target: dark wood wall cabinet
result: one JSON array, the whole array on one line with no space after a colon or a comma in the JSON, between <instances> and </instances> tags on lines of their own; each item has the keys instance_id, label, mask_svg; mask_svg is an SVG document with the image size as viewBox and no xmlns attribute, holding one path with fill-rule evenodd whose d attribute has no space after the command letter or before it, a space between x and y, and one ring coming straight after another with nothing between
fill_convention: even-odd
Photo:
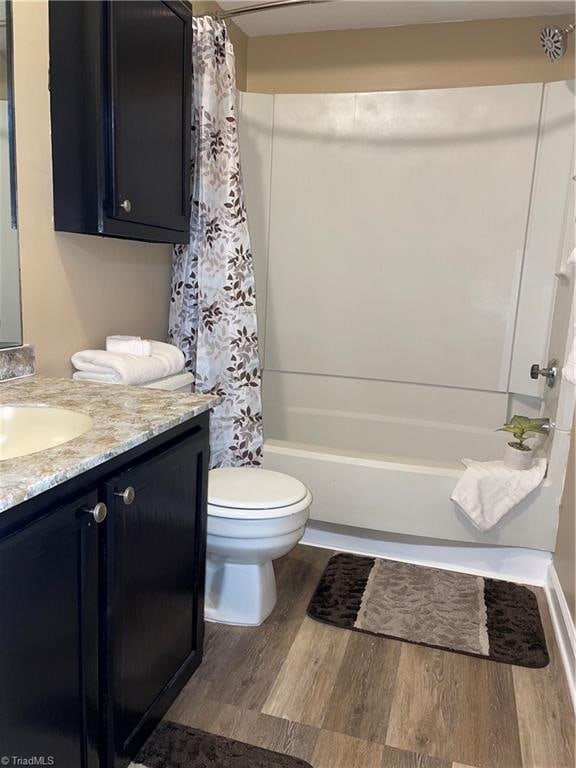
<instances>
[{"instance_id":1,"label":"dark wood wall cabinet","mask_svg":"<svg viewBox=\"0 0 576 768\"><path fill-rule=\"evenodd\" d=\"M191 64L192 17L190 3L153 0L49 0L51 117L55 230L155 242L186 243L189 238L190 203L189 198L191 94L192 83Z\"/></svg>"},{"instance_id":2,"label":"dark wood wall cabinet","mask_svg":"<svg viewBox=\"0 0 576 768\"><path fill-rule=\"evenodd\" d=\"M57 768L123 768L128 765L202 659L208 456L208 417L206 413L107 463L0 515L0 754L25 758L36 755Z\"/></svg>"}]
</instances>

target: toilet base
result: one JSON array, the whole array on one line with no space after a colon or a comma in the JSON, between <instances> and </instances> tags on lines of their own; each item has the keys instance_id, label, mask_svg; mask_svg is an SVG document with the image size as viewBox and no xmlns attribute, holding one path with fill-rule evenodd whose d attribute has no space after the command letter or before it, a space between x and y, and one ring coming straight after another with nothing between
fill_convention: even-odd
<instances>
[{"instance_id":1,"label":"toilet base","mask_svg":"<svg viewBox=\"0 0 576 768\"><path fill-rule=\"evenodd\" d=\"M208 558L206 566L206 594L204 616L207 621L244 626L259 626L271 614L277 600L276 580L271 560L261 564L222 562L223 560Z\"/></svg>"}]
</instances>

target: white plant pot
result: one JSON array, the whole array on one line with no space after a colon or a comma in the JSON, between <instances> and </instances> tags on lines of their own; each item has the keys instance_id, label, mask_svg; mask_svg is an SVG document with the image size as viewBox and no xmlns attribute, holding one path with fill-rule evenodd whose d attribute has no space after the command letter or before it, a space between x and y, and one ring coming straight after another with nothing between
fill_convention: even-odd
<instances>
[{"instance_id":1,"label":"white plant pot","mask_svg":"<svg viewBox=\"0 0 576 768\"><path fill-rule=\"evenodd\" d=\"M525 451L520 450L507 443L505 447L504 462L509 468L519 470L526 470L531 468L533 464L533 453L532 449Z\"/></svg>"}]
</instances>

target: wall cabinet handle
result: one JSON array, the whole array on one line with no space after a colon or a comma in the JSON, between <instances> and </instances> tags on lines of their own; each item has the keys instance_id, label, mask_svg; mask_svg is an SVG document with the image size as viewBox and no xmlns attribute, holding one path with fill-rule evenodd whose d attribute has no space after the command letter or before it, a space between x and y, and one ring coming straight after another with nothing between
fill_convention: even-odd
<instances>
[{"instance_id":1,"label":"wall cabinet handle","mask_svg":"<svg viewBox=\"0 0 576 768\"><path fill-rule=\"evenodd\" d=\"M124 504L128 506L132 504L135 499L136 494L134 488L129 486L123 491L117 491L114 495L119 497L123 500Z\"/></svg>"},{"instance_id":2,"label":"wall cabinet handle","mask_svg":"<svg viewBox=\"0 0 576 768\"><path fill-rule=\"evenodd\" d=\"M107 508L105 504L99 501L92 509L86 508L85 509L86 512L92 515L96 523L102 523L105 519L107 515Z\"/></svg>"},{"instance_id":3,"label":"wall cabinet handle","mask_svg":"<svg viewBox=\"0 0 576 768\"><path fill-rule=\"evenodd\" d=\"M132 209L132 204L130 200L128 199L124 199L120 204L120 208L124 210L126 213L130 213Z\"/></svg>"}]
</instances>

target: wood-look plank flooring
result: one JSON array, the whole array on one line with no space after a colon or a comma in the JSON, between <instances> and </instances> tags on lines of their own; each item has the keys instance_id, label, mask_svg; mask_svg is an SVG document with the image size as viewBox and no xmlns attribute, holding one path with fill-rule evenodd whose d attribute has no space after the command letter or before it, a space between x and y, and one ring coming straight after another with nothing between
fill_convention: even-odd
<instances>
[{"instance_id":1,"label":"wood-look plank flooring","mask_svg":"<svg viewBox=\"0 0 576 768\"><path fill-rule=\"evenodd\" d=\"M167 714L167 719L305 759L315 768L574 768L574 718L543 592L537 590L551 661L547 669L526 669L334 628L306 618L306 606L332 552L299 545L293 552L275 563L280 598L272 616L259 628L244 628L207 624L204 661Z\"/></svg>"}]
</instances>

